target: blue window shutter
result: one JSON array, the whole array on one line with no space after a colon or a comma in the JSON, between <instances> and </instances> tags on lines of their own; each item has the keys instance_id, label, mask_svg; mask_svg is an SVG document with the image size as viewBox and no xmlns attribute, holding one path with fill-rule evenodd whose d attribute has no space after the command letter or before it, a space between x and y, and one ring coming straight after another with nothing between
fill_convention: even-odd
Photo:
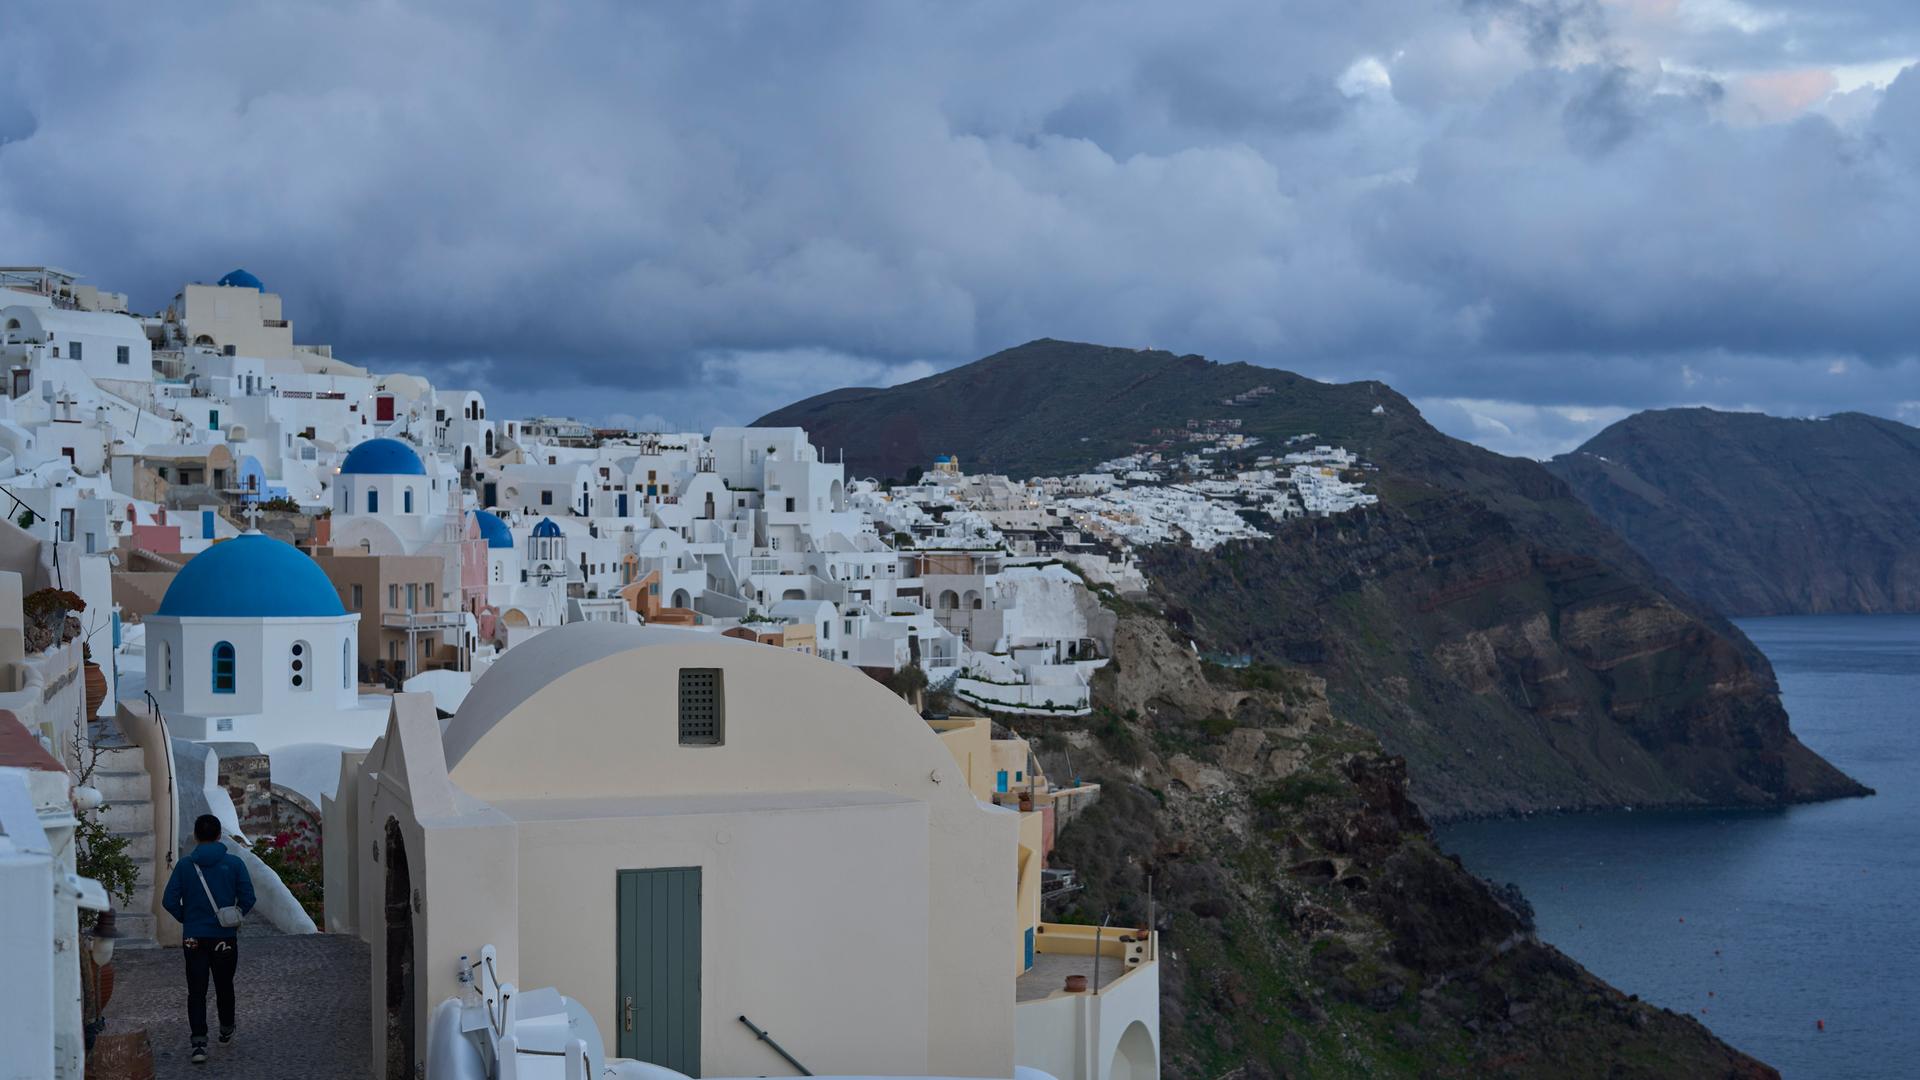
<instances>
[{"instance_id":1,"label":"blue window shutter","mask_svg":"<svg viewBox=\"0 0 1920 1080\"><path fill-rule=\"evenodd\" d=\"M231 643L223 641L215 645L212 656L212 688L214 693L234 693L236 688L237 674L236 656L234 647Z\"/></svg>"}]
</instances>

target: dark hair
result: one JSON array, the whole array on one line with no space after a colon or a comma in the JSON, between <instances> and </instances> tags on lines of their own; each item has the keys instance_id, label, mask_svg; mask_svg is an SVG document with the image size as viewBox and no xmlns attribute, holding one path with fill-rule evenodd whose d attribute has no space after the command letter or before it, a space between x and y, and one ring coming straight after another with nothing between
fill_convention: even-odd
<instances>
[{"instance_id":1,"label":"dark hair","mask_svg":"<svg viewBox=\"0 0 1920 1080\"><path fill-rule=\"evenodd\" d=\"M209 814L202 814L195 820L193 829L196 840L202 842L215 842L221 839L222 833L222 826L220 821L216 816Z\"/></svg>"}]
</instances>

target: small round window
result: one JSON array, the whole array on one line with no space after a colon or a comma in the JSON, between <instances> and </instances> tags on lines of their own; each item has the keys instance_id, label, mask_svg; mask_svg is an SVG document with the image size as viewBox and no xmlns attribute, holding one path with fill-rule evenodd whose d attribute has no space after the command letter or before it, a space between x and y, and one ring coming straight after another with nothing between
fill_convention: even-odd
<instances>
[{"instance_id":1,"label":"small round window","mask_svg":"<svg viewBox=\"0 0 1920 1080\"><path fill-rule=\"evenodd\" d=\"M290 646L289 668L290 672L289 683L296 690L308 689L308 675L305 669L309 655L309 646L304 641L297 641Z\"/></svg>"}]
</instances>

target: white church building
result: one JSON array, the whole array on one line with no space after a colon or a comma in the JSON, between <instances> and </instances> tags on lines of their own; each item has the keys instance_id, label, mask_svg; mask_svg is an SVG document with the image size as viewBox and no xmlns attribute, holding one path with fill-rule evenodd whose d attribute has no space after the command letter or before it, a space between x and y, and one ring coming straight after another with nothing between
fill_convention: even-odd
<instances>
[{"instance_id":1,"label":"white church building","mask_svg":"<svg viewBox=\"0 0 1920 1080\"><path fill-rule=\"evenodd\" d=\"M265 754L285 745L316 742L366 747L384 731L385 709L361 707L355 675L358 614L344 611L333 584L315 562L293 546L254 531L215 544L186 563L170 585L156 613L146 619L148 686L178 736L201 741L253 742Z\"/></svg>"}]
</instances>

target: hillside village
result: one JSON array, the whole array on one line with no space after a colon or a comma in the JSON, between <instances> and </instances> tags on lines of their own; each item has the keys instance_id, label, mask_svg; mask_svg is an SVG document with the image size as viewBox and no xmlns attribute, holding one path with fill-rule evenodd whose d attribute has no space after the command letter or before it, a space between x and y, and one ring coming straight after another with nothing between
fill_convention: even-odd
<instances>
[{"instance_id":1,"label":"hillside village","mask_svg":"<svg viewBox=\"0 0 1920 1080\"><path fill-rule=\"evenodd\" d=\"M1093 674L1111 661L1116 602L1145 590L1137 549L1269 537L1285 520L1367 508L1370 464L1306 431L1266 446L1230 416L1262 387L1081 474L1013 480L943 457L904 478L850 477L798 428L734 427L680 433L601 429L568 418L492 416L484 394L367 369L297 336L278 295L245 270L186 286L157 314L52 267L0 267L0 505L0 815L9 905L3 957L47 992L0 1030L0 1074L82 1077L88 1045L137 1058L144 1032L115 1030L100 974L115 952L179 944L157 895L200 813L213 813L260 885L260 918L283 933L351 935L371 947L369 1076L671 1076L628 1068L640 1060L691 1075L760 1075L803 1058L816 1074L1137 1077L1159 1074L1157 939L1151 929L1047 922L1047 901L1072 889L1071 868L1050 865L1057 832L1099 797L1099 786L1048 772L1012 726L1089 713Z\"/></svg>"}]
</instances>

